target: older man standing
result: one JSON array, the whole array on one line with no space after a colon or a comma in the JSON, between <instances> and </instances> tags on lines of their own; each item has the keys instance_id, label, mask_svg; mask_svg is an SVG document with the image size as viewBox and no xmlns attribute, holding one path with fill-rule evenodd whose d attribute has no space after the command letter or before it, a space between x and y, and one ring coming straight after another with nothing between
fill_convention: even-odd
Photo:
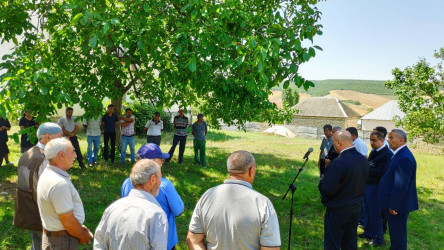
<instances>
[{"instance_id":1,"label":"older man standing","mask_svg":"<svg viewBox=\"0 0 444 250\"><path fill-rule=\"evenodd\" d=\"M178 194L171 181L163 177L162 176L160 188L157 196L155 197L158 202L166 214L168 221L168 239L167 250L174 249L176 244L178 243L178 239L175 220L175 217L179 216L184 210L184 204L179 194ZM163 153L157 144L149 143L144 145L139 149L137 154L140 159L151 159L157 163L161 167L162 167L164 159L167 159L171 156L167 153ZM131 178L127 178L122 185L121 192L121 196L124 197L128 196L131 191L134 187L131 183Z\"/></svg>"},{"instance_id":2,"label":"older man standing","mask_svg":"<svg viewBox=\"0 0 444 250\"><path fill-rule=\"evenodd\" d=\"M387 170L380 182L378 188L378 198L380 209L385 211L388 220L391 243L391 249L407 249L407 220L409 213L418 209L418 201L416 187L416 171L417 167L415 158L406 145L407 137L404 131L399 129L394 129L390 132L388 142L395 153L388 164Z\"/></svg>"},{"instance_id":3,"label":"older man standing","mask_svg":"<svg viewBox=\"0 0 444 250\"><path fill-rule=\"evenodd\" d=\"M25 229L30 230L32 239L31 249L34 250L41 249L42 243L42 224L37 203L37 185L41 175L49 162L45 159L44 150L47 143L53 139L60 138L62 137L62 130L59 125L48 122L43 124L38 128L37 133L38 143L29 150L24 152L19 159L17 168L18 180L18 185L16 193L14 217L13 226Z\"/></svg>"},{"instance_id":4,"label":"older man standing","mask_svg":"<svg viewBox=\"0 0 444 250\"><path fill-rule=\"evenodd\" d=\"M109 250L126 249L156 249L163 250L167 249L168 225L167 216L154 197L158 194L161 182L161 171L160 167L154 160L142 159L137 162L132 168L130 176L131 182L135 189L132 189L128 197L122 198L110 205L105 211L95 233L94 245L94 249L105 249Z\"/></svg>"},{"instance_id":5,"label":"older man standing","mask_svg":"<svg viewBox=\"0 0 444 250\"><path fill-rule=\"evenodd\" d=\"M324 176L321 180L318 187L322 197L322 202L327 208L324 219L324 249L357 249L357 236L358 216L360 211L369 169L369 164L366 158L354 148L351 134L346 131L338 131L333 136L333 145L339 156L333 161L329 165L325 172Z\"/></svg>"},{"instance_id":6,"label":"older man standing","mask_svg":"<svg viewBox=\"0 0 444 250\"><path fill-rule=\"evenodd\" d=\"M160 113L158 112L154 112L154 114L153 119L148 121L145 126L144 130L147 134L147 143L154 143L160 146L161 140L161 136L163 129L163 122L160 118Z\"/></svg>"},{"instance_id":7,"label":"older man standing","mask_svg":"<svg viewBox=\"0 0 444 250\"><path fill-rule=\"evenodd\" d=\"M102 117L100 116L95 117L97 118L91 118L88 120L84 119L83 122L83 126L86 130L87 140L88 145L87 148L88 168L93 166L93 164L97 164L98 154L100 148L101 134L101 129L100 129Z\"/></svg>"},{"instance_id":8,"label":"older man standing","mask_svg":"<svg viewBox=\"0 0 444 250\"><path fill-rule=\"evenodd\" d=\"M78 243L83 244L89 242L93 236L87 227L82 225L85 219L83 204L77 191L71 181L70 176L66 171L71 168L76 157L74 148L70 141L63 138L59 138L50 141L46 146L44 151L45 157L50 162L43 172L38 183L37 190L37 195L38 205L43 227L42 249L54 250L57 249L78 249Z\"/></svg>"},{"instance_id":9,"label":"older man standing","mask_svg":"<svg viewBox=\"0 0 444 250\"><path fill-rule=\"evenodd\" d=\"M65 116L61 117L58 121L58 125L62 128L63 134L64 136L70 140L75 150L77 156L77 160L79 165L82 169L86 169L86 168L83 161L83 157L80 148L78 140L76 135L79 129L77 123L76 125L75 118L71 115L73 115L73 108L69 107L66 110Z\"/></svg>"},{"instance_id":10,"label":"older man standing","mask_svg":"<svg viewBox=\"0 0 444 250\"><path fill-rule=\"evenodd\" d=\"M256 169L255 159L249 152L243 151L236 151L229 156L227 163L227 169L230 175L229 179L222 184L208 190L204 193L196 205L191 219L187 241L189 249L280 249L281 244L278 219L276 212L270 200L261 194L253 190L252 185L255 177Z\"/></svg>"}]
</instances>

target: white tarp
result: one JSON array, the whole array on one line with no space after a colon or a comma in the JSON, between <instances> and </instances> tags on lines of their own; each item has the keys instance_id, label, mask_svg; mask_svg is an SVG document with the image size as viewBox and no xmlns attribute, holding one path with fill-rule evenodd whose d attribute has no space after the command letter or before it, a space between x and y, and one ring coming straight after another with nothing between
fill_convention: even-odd
<instances>
[{"instance_id":1,"label":"white tarp","mask_svg":"<svg viewBox=\"0 0 444 250\"><path fill-rule=\"evenodd\" d=\"M288 129L282 126L274 126L270 128L261 133L265 134L269 134L281 136L292 138L296 137L296 135Z\"/></svg>"}]
</instances>

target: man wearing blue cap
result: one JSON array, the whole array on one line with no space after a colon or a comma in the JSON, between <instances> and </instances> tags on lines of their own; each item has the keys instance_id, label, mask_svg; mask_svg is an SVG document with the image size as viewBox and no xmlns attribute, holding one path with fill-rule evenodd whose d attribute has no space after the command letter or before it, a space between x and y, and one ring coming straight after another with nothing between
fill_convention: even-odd
<instances>
[{"instance_id":1,"label":"man wearing blue cap","mask_svg":"<svg viewBox=\"0 0 444 250\"><path fill-rule=\"evenodd\" d=\"M17 227L29 230L31 230L32 242L31 249L41 249L42 243L42 225L37 203L37 184L41 174L49 162L45 159L44 150L47 143L53 139L62 137L62 130L60 126L54 123L48 122L41 124L37 131L38 144L22 154L19 160L17 169L18 173L18 185L16 193L15 207L13 224Z\"/></svg>"},{"instance_id":2,"label":"man wearing blue cap","mask_svg":"<svg viewBox=\"0 0 444 250\"><path fill-rule=\"evenodd\" d=\"M155 197L158 202L161 206L164 211L167 215L168 221L168 241L167 250L174 249L178 241L177 232L175 224L175 217L179 216L183 212L184 208L184 204L180 196L175 189L171 181L168 180L162 176L161 183L158 195ZM151 159L161 166L162 166L164 160L169 158L171 156L167 153L163 153L157 144L149 143L144 145L138 150L137 154L140 159ZM121 197L126 197L134 187L131 183L130 178L127 178L122 185L121 192Z\"/></svg>"}]
</instances>

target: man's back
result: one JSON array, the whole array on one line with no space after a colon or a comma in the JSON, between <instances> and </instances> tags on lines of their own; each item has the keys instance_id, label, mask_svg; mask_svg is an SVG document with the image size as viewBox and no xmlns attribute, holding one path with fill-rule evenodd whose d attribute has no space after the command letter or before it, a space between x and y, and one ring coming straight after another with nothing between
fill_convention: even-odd
<instances>
[{"instance_id":1,"label":"man's back","mask_svg":"<svg viewBox=\"0 0 444 250\"><path fill-rule=\"evenodd\" d=\"M268 198L253 190L250 183L244 181L230 180L226 180L224 184L218 186L208 190L199 200L193 213L189 229L191 233L200 234L205 234L207 242L207 249L258 249L262 246L269 247L276 247L281 245L280 239L279 226L277 215L271 202Z\"/></svg>"},{"instance_id":2,"label":"man's back","mask_svg":"<svg viewBox=\"0 0 444 250\"><path fill-rule=\"evenodd\" d=\"M132 189L128 197L122 198L110 205L105 211L95 233L94 245L94 249L166 249L167 245L168 224L166 215L152 195L140 190Z\"/></svg>"},{"instance_id":3,"label":"man's back","mask_svg":"<svg viewBox=\"0 0 444 250\"><path fill-rule=\"evenodd\" d=\"M319 189L322 195L322 201L325 206L332 208L337 208L352 205L361 202L364 192L364 188L367 181L369 169L369 164L366 158L359 154L355 148L350 148L343 151L328 167L322 180L319 185Z\"/></svg>"}]
</instances>

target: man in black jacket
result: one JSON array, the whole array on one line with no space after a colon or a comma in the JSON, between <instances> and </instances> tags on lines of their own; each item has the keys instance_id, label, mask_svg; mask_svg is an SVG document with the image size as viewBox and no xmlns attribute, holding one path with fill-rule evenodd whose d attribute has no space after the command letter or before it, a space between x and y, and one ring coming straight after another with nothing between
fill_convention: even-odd
<instances>
[{"instance_id":1,"label":"man in black jacket","mask_svg":"<svg viewBox=\"0 0 444 250\"><path fill-rule=\"evenodd\" d=\"M377 191L379 182L386 170L389 161L393 155L392 151L384 144L384 135L380 132L372 132L370 136L370 143L373 150L371 152L368 159L370 165L369 176L365 190L365 196L364 205L368 214L368 221L367 221L364 233L359 235L362 238L371 239L370 244L374 246L380 246L384 244L383 235L382 220L377 201Z\"/></svg>"},{"instance_id":2,"label":"man in black jacket","mask_svg":"<svg viewBox=\"0 0 444 250\"><path fill-rule=\"evenodd\" d=\"M351 134L346 131L337 131L333 137L333 145L339 156L333 161L329 165L326 169L325 174L318 187L322 197L322 202L327 208L324 219L324 249L357 249L357 236L358 216L360 211L366 182L368 177L369 165L367 159L354 148Z\"/></svg>"}]
</instances>

